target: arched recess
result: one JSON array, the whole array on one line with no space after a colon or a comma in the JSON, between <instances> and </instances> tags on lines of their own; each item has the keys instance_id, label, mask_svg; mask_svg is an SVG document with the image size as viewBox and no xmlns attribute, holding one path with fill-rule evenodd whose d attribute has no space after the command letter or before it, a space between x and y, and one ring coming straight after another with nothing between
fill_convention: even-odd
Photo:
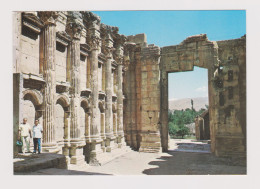
<instances>
[{"instance_id":1,"label":"arched recess","mask_svg":"<svg viewBox=\"0 0 260 189\"><path fill-rule=\"evenodd\" d=\"M115 104L112 104L112 108L113 118L113 132L114 136L117 136L117 132L118 128L117 127L117 109Z\"/></svg>"},{"instance_id":2,"label":"arched recess","mask_svg":"<svg viewBox=\"0 0 260 189\"><path fill-rule=\"evenodd\" d=\"M69 107L70 103L69 98L65 95L59 95L56 97L55 114L55 138L56 142L60 145L62 145L69 140L70 133L70 129L69 125L70 121L70 112Z\"/></svg>"},{"instance_id":3,"label":"arched recess","mask_svg":"<svg viewBox=\"0 0 260 189\"><path fill-rule=\"evenodd\" d=\"M23 91L23 117L26 117L28 121L28 122L31 126L31 128L34 124L35 119L39 119L40 123L42 123L42 111L43 97L41 93L39 91L31 89L26 89L28 90Z\"/></svg>"},{"instance_id":4,"label":"arched recess","mask_svg":"<svg viewBox=\"0 0 260 189\"><path fill-rule=\"evenodd\" d=\"M104 102L99 102L100 117L99 121L100 119L100 129L101 137L104 138L105 136L105 113Z\"/></svg>"},{"instance_id":5,"label":"arched recess","mask_svg":"<svg viewBox=\"0 0 260 189\"><path fill-rule=\"evenodd\" d=\"M80 127L79 125L80 132L81 133L80 136L82 139L89 139L92 131L91 132L91 128L90 126L91 122L90 109L88 99L84 98L82 98L81 101L80 106L81 104L80 117Z\"/></svg>"}]
</instances>

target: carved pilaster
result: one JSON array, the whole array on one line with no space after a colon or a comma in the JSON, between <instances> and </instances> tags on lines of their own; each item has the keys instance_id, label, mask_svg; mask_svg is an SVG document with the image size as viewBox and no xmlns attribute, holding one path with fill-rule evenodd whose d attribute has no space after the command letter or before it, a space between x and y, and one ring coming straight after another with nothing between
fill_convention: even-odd
<instances>
[{"instance_id":1,"label":"carved pilaster","mask_svg":"<svg viewBox=\"0 0 260 189\"><path fill-rule=\"evenodd\" d=\"M137 133L136 114L136 110L135 112L136 106L136 95L135 68L135 57L134 59L135 52L134 52L136 45L135 43L129 43L129 42L125 44L125 52L124 61L126 70L126 84L125 82L126 88L126 94L125 94L127 98L126 102L125 115L130 119L127 119L125 124L126 126L126 140L127 142L132 148L137 149Z\"/></svg>"},{"instance_id":2,"label":"carved pilaster","mask_svg":"<svg viewBox=\"0 0 260 189\"><path fill-rule=\"evenodd\" d=\"M55 61L56 39L56 33L55 29L56 23L56 19L58 15L57 12L38 12L39 16L44 24L43 35L44 44L43 51L43 76L45 80L44 95L44 99L43 106L44 104L43 121L43 127L44 131L43 136L43 150L51 151L52 147L56 145L55 141L55 137L54 120L55 119L54 114L56 87L56 74L55 76L56 68Z\"/></svg>"}]
</instances>

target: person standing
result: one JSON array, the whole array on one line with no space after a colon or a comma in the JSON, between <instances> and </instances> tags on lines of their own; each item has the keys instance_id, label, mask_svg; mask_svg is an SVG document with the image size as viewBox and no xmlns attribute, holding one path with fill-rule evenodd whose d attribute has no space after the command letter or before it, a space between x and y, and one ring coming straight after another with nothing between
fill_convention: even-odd
<instances>
[{"instance_id":1,"label":"person standing","mask_svg":"<svg viewBox=\"0 0 260 189\"><path fill-rule=\"evenodd\" d=\"M41 141L43 129L41 125L40 126L39 121L37 118L35 121L35 125L33 127L33 137L34 149L33 154L34 152L35 154L38 147L38 154L42 153L41 152Z\"/></svg>"},{"instance_id":2,"label":"person standing","mask_svg":"<svg viewBox=\"0 0 260 189\"><path fill-rule=\"evenodd\" d=\"M27 118L24 118L23 121L23 123L19 125L19 135L18 133L19 138L22 142L22 152L24 155L25 151L25 146L27 149L27 153L30 153L30 138L32 137L31 134L31 128L29 124L27 122Z\"/></svg>"}]
</instances>

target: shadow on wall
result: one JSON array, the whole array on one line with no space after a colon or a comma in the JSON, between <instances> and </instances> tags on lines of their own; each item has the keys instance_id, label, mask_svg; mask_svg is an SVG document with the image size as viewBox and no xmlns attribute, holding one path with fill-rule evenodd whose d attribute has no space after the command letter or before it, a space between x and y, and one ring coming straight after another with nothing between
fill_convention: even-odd
<instances>
[{"instance_id":1,"label":"shadow on wall","mask_svg":"<svg viewBox=\"0 0 260 189\"><path fill-rule=\"evenodd\" d=\"M204 153L198 153L184 152L170 151L166 154L169 154L169 156L161 156L157 161L153 161L148 164L158 166L157 168L152 168L144 170L143 173L147 175L237 175L246 174L246 166L236 166L232 165L233 163L229 159L216 157L212 154Z\"/></svg>"}]
</instances>

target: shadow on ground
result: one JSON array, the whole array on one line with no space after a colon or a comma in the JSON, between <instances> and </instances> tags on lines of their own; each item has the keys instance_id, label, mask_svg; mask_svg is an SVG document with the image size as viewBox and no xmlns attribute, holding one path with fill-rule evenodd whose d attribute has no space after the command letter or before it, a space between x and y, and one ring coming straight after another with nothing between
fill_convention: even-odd
<instances>
[{"instance_id":1,"label":"shadow on ground","mask_svg":"<svg viewBox=\"0 0 260 189\"><path fill-rule=\"evenodd\" d=\"M33 172L25 173L14 173L14 175L112 175L110 174L98 173L92 172L80 171L64 169L50 168L48 169L44 169Z\"/></svg>"},{"instance_id":2,"label":"shadow on ground","mask_svg":"<svg viewBox=\"0 0 260 189\"><path fill-rule=\"evenodd\" d=\"M246 166L232 165L229 159L221 158L217 157L212 154L208 153L184 152L176 151L172 150L167 152L167 156L162 156L156 159L159 161L151 161L148 165L155 165L159 167L155 168L152 168L144 170L143 173L149 175L237 175L246 174Z\"/></svg>"}]
</instances>

